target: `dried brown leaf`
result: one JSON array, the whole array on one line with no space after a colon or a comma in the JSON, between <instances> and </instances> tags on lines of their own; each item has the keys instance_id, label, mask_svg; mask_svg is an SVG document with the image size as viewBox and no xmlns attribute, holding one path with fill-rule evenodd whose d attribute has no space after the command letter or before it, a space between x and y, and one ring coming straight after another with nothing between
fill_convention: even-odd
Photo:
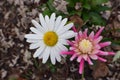
<instances>
[{"instance_id":1,"label":"dried brown leaf","mask_svg":"<svg viewBox=\"0 0 120 80\"><path fill-rule=\"evenodd\" d=\"M77 31L78 29L78 32L83 25L83 20L77 15L72 16L70 17L70 21L71 21L78 27Z\"/></svg>"},{"instance_id":2,"label":"dried brown leaf","mask_svg":"<svg viewBox=\"0 0 120 80\"><path fill-rule=\"evenodd\" d=\"M98 61L96 65L95 63L95 66L93 66L89 67L93 70L92 74L95 79L99 78L100 77L104 77L108 74L109 70L106 64L102 62Z\"/></svg>"}]
</instances>

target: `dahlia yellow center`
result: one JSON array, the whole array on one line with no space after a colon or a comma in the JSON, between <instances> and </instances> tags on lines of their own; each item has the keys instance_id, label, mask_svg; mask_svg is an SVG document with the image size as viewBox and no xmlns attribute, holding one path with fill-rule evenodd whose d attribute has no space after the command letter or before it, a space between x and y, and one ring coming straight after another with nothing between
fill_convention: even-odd
<instances>
[{"instance_id":1,"label":"dahlia yellow center","mask_svg":"<svg viewBox=\"0 0 120 80\"><path fill-rule=\"evenodd\" d=\"M92 46L92 44L89 40L83 39L83 40L79 42L79 50L83 53L88 53L92 51L93 44Z\"/></svg>"},{"instance_id":2,"label":"dahlia yellow center","mask_svg":"<svg viewBox=\"0 0 120 80\"><path fill-rule=\"evenodd\" d=\"M43 39L44 43L48 46L54 46L58 41L58 36L55 32L51 31L49 31L45 33L43 37Z\"/></svg>"}]
</instances>

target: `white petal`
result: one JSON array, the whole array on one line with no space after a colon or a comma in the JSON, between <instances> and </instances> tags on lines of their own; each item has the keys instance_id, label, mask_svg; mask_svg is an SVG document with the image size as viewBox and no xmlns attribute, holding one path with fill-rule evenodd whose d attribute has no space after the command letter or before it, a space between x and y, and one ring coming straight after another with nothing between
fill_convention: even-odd
<instances>
[{"instance_id":1,"label":"white petal","mask_svg":"<svg viewBox=\"0 0 120 80\"><path fill-rule=\"evenodd\" d=\"M59 27L56 32L62 31L61 30L64 26L66 23L68 19L66 18L62 20L59 26Z\"/></svg>"},{"instance_id":2,"label":"white petal","mask_svg":"<svg viewBox=\"0 0 120 80\"><path fill-rule=\"evenodd\" d=\"M51 48L50 47L46 47L46 48L43 55L43 59L42 63L46 63L49 57Z\"/></svg>"},{"instance_id":3,"label":"white petal","mask_svg":"<svg viewBox=\"0 0 120 80\"><path fill-rule=\"evenodd\" d=\"M35 58L39 56L44 50L45 49L45 45L41 45L41 47L37 49L33 56Z\"/></svg>"},{"instance_id":4,"label":"white petal","mask_svg":"<svg viewBox=\"0 0 120 80\"><path fill-rule=\"evenodd\" d=\"M44 55L43 51L38 57L40 59L44 58L43 57L43 53Z\"/></svg>"},{"instance_id":5,"label":"white petal","mask_svg":"<svg viewBox=\"0 0 120 80\"><path fill-rule=\"evenodd\" d=\"M49 22L50 24L50 20L47 14L45 17L46 25L46 27L47 25L46 30L49 30L49 24L50 26Z\"/></svg>"},{"instance_id":6,"label":"white petal","mask_svg":"<svg viewBox=\"0 0 120 80\"><path fill-rule=\"evenodd\" d=\"M47 23L49 23L49 19L50 20L47 14L45 17L46 24Z\"/></svg>"},{"instance_id":7,"label":"white petal","mask_svg":"<svg viewBox=\"0 0 120 80\"><path fill-rule=\"evenodd\" d=\"M30 44L30 49L35 49L41 46L42 41L38 41L40 42Z\"/></svg>"},{"instance_id":8,"label":"white petal","mask_svg":"<svg viewBox=\"0 0 120 80\"><path fill-rule=\"evenodd\" d=\"M39 16L40 22L45 31L47 31L48 25L46 23L44 18L42 14L40 12Z\"/></svg>"},{"instance_id":9,"label":"white petal","mask_svg":"<svg viewBox=\"0 0 120 80\"><path fill-rule=\"evenodd\" d=\"M66 56L67 55L63 55L62 56L61 51L68 51L68 50L65 46L59 47L61 46L59 44L61 43L57 44L55 47L54 47L56 52L61 56L65 58ZM63 44L61 44L61 45L62 45ZM63 48L62 49L62 47L63 47ZM58 60L58 62L59 62L59 61ZM58 46L58 45L59 45L59 46Z\"/></svg>"},{"instance_id":10,"label":"white petal","mask_svg":"<svg viewBox=\"0 0 120 80\"><path fill-rule=\"evenodd\" d=\"M39 35L43 35L43 33L42 33L35 28L33 27L31 27L30 30L35 33Z\"/></svg>"},{"instance_id":11,"label":"white petal","mask_svg":"<svg viewBox=\"0 0 120 80\"><path fill-rule=\"evenodd\" d=\"M61 61L61 57L60 54L56 53L55 56L57 61L60 62Z\"/></svg>"},{"instance_id":12,"label":"white petal","mask_svg":"<svg viewBox=\"0 0 120 80\"><path fill-rule=\"evenodd\" d=\"M41 32L44 33L45 31L41 25L37 22L34 20L32 20L33 25Z\"/></svg>"},{"instance_id":13,"label":"white petal","mask_svg":"<svg viewBox=\"0 0 120 80\"><path fill-rule=\"evenodd\" d=\"M58 16L55 22L55 26L54 31L56 31L59 27L60 23L62 19L62 16Z\"/></svg>"},{"instance_id":14,"label":"white petal","mask_svg":"<svg viewBox=\"0 0 120 80\"><path fill-rule=\"evenodd\" d=\"M56 45L53 49L52 51L51 49L51 53L54 53L55 55L56 60L59 62L61 61L61 57L59 52L57 52L57 50Z\"/></svg>"},{"instance_id":15,"label":"white petal","mask_svg":"<svg viewBox=\"0 0 120 80\"><path fill-rule=\"evenodd\" d=\"M58 43L54 48L56 52L60 53L60 50L58 46L57 47Z\"/></svg>"},{"instance_id":16,"label":"white petal","mask_svg":"<svg viewBox=\"0 0 120 80\"><path fill-rule=\"evenodd\" d=\"M58 42L56 46L61 50L59 51L67 51L68 50L65 46Z\"/></svg>"},{"instance_id":17,"label":"white petal","mask_svg":"<svg viewBox=\"0 0 120 80\"><path fill-rule=\"evenodd\" d=\"M36 43L40 41L40 39L27 39L26 41L30 43Z\"/></svg>"},{"instance_id":18,"label":"white petal","mask_svg":"<svg viewBox=\"0 0 120 80\"><path fill-rule=\"evenodd\" d=\"M65 34L60 35L60 39L67 39L71 38L75 36L75 33L72 31L68 31L64 33Z\"/></svg>"},{"instance_id":19,"label":"white petal","mask_svg":"<svg viewBox=\"0 0 120 80\"><path fill-rule=\"evenodd\" d=\"M40 59L44 58L43 57L43 55L45 50L37 57Z\"/></svg>"},{"instance_id":20,"label":"white petal","mask_svg":"<svg viewBox=\"0 0 120 80\"><path fill-rule=\"evenodd\" d=\"M55 13L53 13L50 18L50 23L49 27L50 31L54 29L54 24L55 26L54 22L55 24Z\"/></svg>"},{"instance_id":21,"label":"white petal","mask_svg":"<svg viewBox=\"0 0 120 80\"><path fill-rule=\"evenodd\" d=\"M55 55L56 55L55 51L54 53L52 48L51 50L50 57L52 64L55 64L56 62Z\"/></svg>"},{"instance_id":22,"label":"white petal","mask_svg":"<svg viewBox=\"0 0 120 80\"><path fill-rule=\"evenodd\" d=\"M64 33L73 27L73 23L70 23L66 25L62 28L63 29L58 32L59 35Z\"/></svg>"},{"instance_id":23,"label":"white petal","mask_svg":"<svg viewBox=\"0 0 120 80\"><path fill-rule=\"evenodd\" d=\"M45 20L41 12L39 15L40 22L43 27L45 24Z\"/></svg>"},{"instance_id":24,"label":"white petal","mask_svg":"<svg viewBox=\"0 0 120 80\"><path fill-rule=\"evenodd\" d=\"M57 41L64 45L68 45L67 40L63 39L59 39L59 41Z\"/></svg>"},{"instance_id":25,"label":"white petal","mask_svg":"<svg viewBox=\"0 0 120 80\"><path fill-rule=\"evenodd\" d=\"M32 39L42 39L44 37L42 35L32 34L27 34L26 33L25 38Z\"/></svg>"}]
</instances>

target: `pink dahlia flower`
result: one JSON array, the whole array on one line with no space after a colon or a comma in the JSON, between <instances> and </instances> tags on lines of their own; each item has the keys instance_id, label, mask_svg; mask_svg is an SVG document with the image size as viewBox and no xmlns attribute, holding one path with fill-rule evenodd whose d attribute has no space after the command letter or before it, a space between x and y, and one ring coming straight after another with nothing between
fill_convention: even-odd
<instances>
[{"instance_id":1,"label":"pink dahlia flower","mask_svg":"<svg viewBox=\"0 0 120 80\"><path fill-rule=\"evenodd\" d=\"M112 55L115 53L111 52L107 52L100 49L106 46L108 46L112 43L110 41L106 42L99 42L101 41L103 37L101 36L100 35L102 31L104 28L103 26L95 35L94 32L91 32L90 35L87 35L87 31L88 31L87 29L83 32L80 31L80 33L79 31L75 37L75 40L73 41L68 41L68 43L70 46L70 50L68 51L63 51L62 54L72 55L72 57L70 59L71 61L75 59L76 58L77 58L77 62L78 62L80 63L79 68L79 73L82 74L84 67L84 62L87 61L90 65L94 65L93 64L92 60L99 60L105 62L106 62L106 59L102 58L102 56L107 55Z\"/></svg>"}]
</instances>

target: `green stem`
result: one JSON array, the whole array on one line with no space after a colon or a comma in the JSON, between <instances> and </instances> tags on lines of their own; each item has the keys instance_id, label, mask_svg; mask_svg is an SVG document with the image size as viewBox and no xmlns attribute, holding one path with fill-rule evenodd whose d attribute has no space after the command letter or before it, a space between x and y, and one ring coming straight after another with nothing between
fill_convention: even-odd
<instances>
[{"instance_id":1,"label":"green stem","mask_svg":"<svg viewBox=\"0 0 120 80\"><path fill-rule=\"evenodd\" d=\"M84 80L84 71L82 74L82 80Z\"/></svg>"}]
</instances>

